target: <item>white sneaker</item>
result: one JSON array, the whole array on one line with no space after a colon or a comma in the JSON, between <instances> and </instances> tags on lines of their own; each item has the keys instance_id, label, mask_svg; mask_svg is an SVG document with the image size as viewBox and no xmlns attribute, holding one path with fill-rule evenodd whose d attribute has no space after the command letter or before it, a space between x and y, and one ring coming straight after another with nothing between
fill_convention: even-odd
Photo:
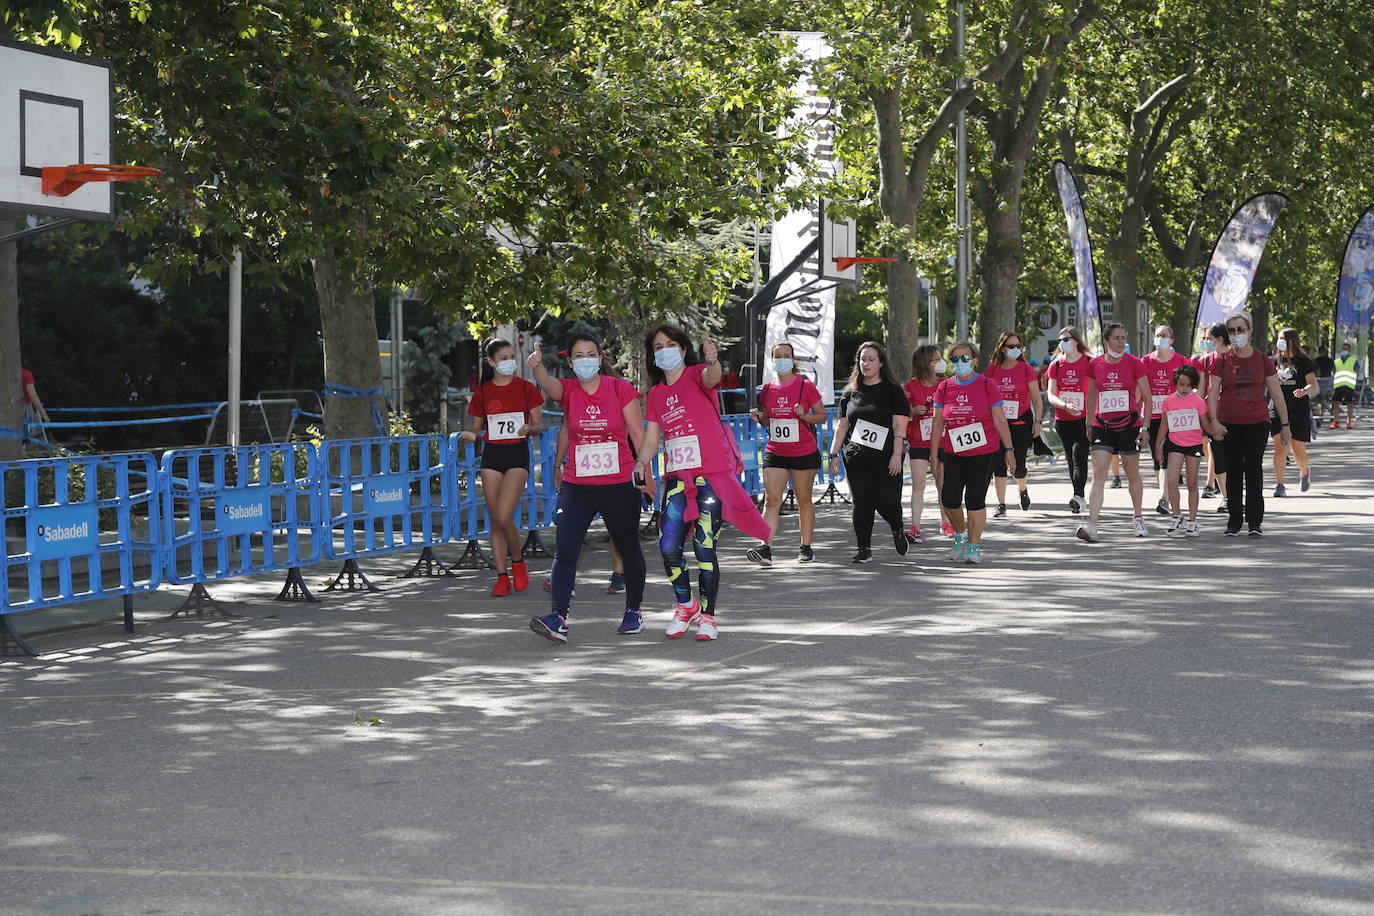
<instances>
[{"instance_id":1,"label":"white sneaker","mask_svg":"<svg viewBox=\"0 0 1374 916\"><path fill-rule=\"evenodd\" d=\"M697 622L698 630L695 638L699 641L713 641L717 639L718 635L718 630L716 625L714 616L707 613L700 613L697 617Z\"/></svg>"},{"instance_id":2,"label":"white sneaker","mask_svg":"<svg viewBox=\"0 0 1374 916\"><path fill-rule=\"evenodd\" d=\"M1076 508L1076 512L1087 512L1089 507L1087 501L1077 495L1073 495L1070 501Z\"/></svg>"},{"instance_id":3,"label":"white sneaker","mask_svg":"<svg viewBox=\"0 0 1374 916\"><path fill-rule=\"evenodd\" d=\"M1166 532L1166 536L1172 537L1177 536L1184 535L1186 530L1182 516L1176 516L1173 520Z\"/></svg>"},{"instance_id":4,"label":"white sneaker","mask_svg":"<svg viewBox=\"0 0 1374 916\"><path fill-rule=\"evenodd\" d=\"M687 632L690 627L701 615L700 606L696 599L694 599L690 605L674 604L674 615L665 632L666 638L677 638Z\"/></svg>"},{"instance_id":5,"label":"white sneaker","mask_svg":"<svg viewBox=\"0 0 1374 916\"><path fill-rule=\"evenodd\" d=\"M1076 533L1078 538L1088 542L1095 543L1099 541L1099 536L1095 526L1090 523L1078 526Z\"/></svg>"},{"instance_id":6,"label":"white sneaker","mask_svg":"<svg viewBox=\"0 0 1374 916\"><path fill-rule=\"evenodd\" d=\"M1200 536L1200 530L1199 523L1195 521L1190 521L1186 523L1185 536L1191 538Z\"/></svg>"},{"instance_id":7,"label":"white sneaker","mask_svg":"<svg viewBox=\"0 0 1374 916\"><path fill-rule=\"evenodd\" d=\"M1135 537L1148 537L1149 531L1142 516L1135 516L1133 520Z\"/></svg>"}]
</instances>

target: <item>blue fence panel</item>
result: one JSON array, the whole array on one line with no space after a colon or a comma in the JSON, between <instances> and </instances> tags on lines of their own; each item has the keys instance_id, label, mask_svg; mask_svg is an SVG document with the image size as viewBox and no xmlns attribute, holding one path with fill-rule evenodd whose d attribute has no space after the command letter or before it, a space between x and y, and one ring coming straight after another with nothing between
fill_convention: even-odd
<instances>
[{"instance_id":1,"label":"blue fence panel","mask_svg":"<svg viewBox=\"0 0 1374 916\"><path fill-rule=\"evenodd\" d=\"M319 561L326 532L320 515L318 453L309 442L227 448L177 449L164 454L162 462L162 507L165 577L169 583L188 584L311 565Z\"/></svg>"},{"instance_id":2,"label":"blue fence panel","mask_svg":"<svg viewBox=\"0 0 1374 916\"><path fill-rule=\"evenodd\" d=\"M743 468L739 476L744 487L751 495L758 496L765 492L762 476L762 457L768 441L765 430L747 413L743 414L725 414L722 418L734 437L742 459Z\"/></svg>"},{"instance_id":3,"label":"blue fence panel","mask_svg":"<svg viewBox=\"0 0 1374 916\"><path fill-rule=\"evenodd\" d=\"M843 460L836 462L836 472L831 474L828 458L834 438L835 428L838 413L837 408L833 406L827 409L827 418L823 426L818 428L817 432L822 458L822 467L817 479L820 484L828 484L845 480L845 469Z\"/></svg>"},{"instance_id":4,"label":"blue fence panel","mask_svg":"<svg viewBox=\"0 0 1374 916\"><path fill-rule=\"evenodd\" d=\"M517 530L528 530L537 531L552 527L556 509L557 495L554 483L557 435L560 427L544 428L537 438L531 440L531 471L527 481L525 492L517 505L515 516Z\"/></svg>"},{"instance_id":5,"label":"blue fence panel","mask_svg":"<svg viewBox=\"0 0 1374 916\"><path fill-rule=\"evenodd\" d=\"M489 518L480 487L480 462L475 443L463 442L457 432L448 437L447 446L451 471L447 476L447 490L445 500L452 539L465 541L482 539L490 534Z\"/></svg>"},{"instance_id":6,"label":"blue fence panel","mask_svg":"<svg viewBox=\"0 0 1374 916\"><path fill-rule=\"evenodd\" d=\"M159 477L155 458L147 452L28 460L0 463L0 491L3 495L4 564L0 568L0 613L10 613L89 600L152 591L161 582L161 519L158 499Z\"/></svg>"},{"instance_id":7,"label":"blue fence panel","mask_svg":"<svg viewBox=\"0 0 1374 916\"><path fill-rule=\"evenodd\" d=\"M437 434L348 440L328 440L321 444L319 456L320 512L325 528L323 551L329 559L348 559L441 545L449 539L451 518L445 509L450 450L444 438Z\"/></svg>"}]
</instances>

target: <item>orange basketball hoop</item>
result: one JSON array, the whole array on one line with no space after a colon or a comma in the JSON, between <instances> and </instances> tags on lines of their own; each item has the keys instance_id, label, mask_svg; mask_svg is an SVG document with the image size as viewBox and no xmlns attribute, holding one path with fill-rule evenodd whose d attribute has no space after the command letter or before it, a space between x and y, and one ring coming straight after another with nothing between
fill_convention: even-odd
<instances>
[{"instance_id":1,"label":"orange basketball hoop","mask_svg":"<svg viewBox=\"0 0 1374 916\"><path fill-rule=\"evenodd\" d=\"M838 257L834 259L837 270L842 272L847 270L856 265L878 263L896 262L897 258L871 257Z\"/></svg>"},{"instance_id":2,"label":"orange basketball hoop","mask_svg":"<svg viewBox=\"0 0 1374 916\"><path fill-rule=\"evenodd\" d=\"M43 195L68 196L87 182L98 181L123 181L136 180L161 175L161 169L142 166L103 164L77 164L64 167L46 167L42 169L41 186Z\"/></svg>"}]
</instances>

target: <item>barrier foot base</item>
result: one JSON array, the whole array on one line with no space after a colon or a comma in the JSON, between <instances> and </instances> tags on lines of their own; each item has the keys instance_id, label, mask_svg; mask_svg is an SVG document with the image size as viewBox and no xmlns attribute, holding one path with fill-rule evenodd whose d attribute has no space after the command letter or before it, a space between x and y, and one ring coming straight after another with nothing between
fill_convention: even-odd
<instances>
[{"instance_id":1,"label":"barrier foot base","mask_svg":"<svg viewBox=\"0 0 1374 916\"><path fill-rule=\"evenodd\" d=\"M850 504L851 500L838 490L834 481L830 481L826 490L815 501L833 504L840 502Z\"/></svg>"},{"instance_id":2,"label":"barrier foot base","mask_svg":"<svg viewBox=\"0 0 1374 916\"><path fill-rule=\"evenodd\" d=\"M203 583L198 582L193 585L190 593L187 598L177 610L173 611L170 617L175 619L183 615L189 617L192 612L198 617L203 617L207 614L229 617L233 615L221 609L208 592Z\"/></svg>"},{"instance_id":3,"label":"barrier foot base","mask_svg":"<svg viewBox=\"0 0 1374 916\"><path fill-rule=\"evenodd\" d=\"M310 591L302 575L299 567L293 567L288 570L288 574L282 589L274 600L281 601L303 601L311 603L319 603L320 599L316 598Z\"/></svg>"},{"instance_id":4,"label":"barrier foot base","mask_svg":"<svg viewBox=\"0 0 1374 916\"><path fill-rule=\"evenodd\" d=\"M13 627L10 615L0 615L0 620L4 623L3 631L0 631L0 657L35 657L39 655L19 634Z\"/></svg>"},{"instance_id":5,"label":"barrier foot base","mask_svg":"<svg viewBox=\"0 0 1374 916\"><path fill-rule=\"evenodd\" d=\"M539 531L530 529L521 550L523 558L535 557L550 558L555 555L546 546Z\"/></svg>"},{"instance_id":6,"label":"barrier foot base","mask_svg":"<svg viewBox=\"0 0 1374 916\"><path fill-rule=\"evenodd\" d=\"M448 566L450 570L462 568L481 569L495 569L494 563L488 558L480 542L475 539L469 539L463 553L456 562Z\"/></svg>"},{"instance_id":7,"label":"barrier foot base","mask_svg":"<svg viewBox=\"0 0 1374 916\"><path fill-rule=\"evenodd\" d=\"M435 556L431 547L426 546L415 564L409 572L402 574L401 578L430 577L451 577L455 575Z\"/></svg>"},{"instance_id":8,"label":"barrier foot base","mask_svg":"<svg viewBox=\"0 0 1374 916\"><path fill-rule=\"evenodd\" d=\"M124 631L129 634L135 633L133 606L133 595L125 595L123 598L123 621Z\"/></svg>"},{"instance_id":9,"label":"barrier foot base","mask_svg":"<svg viewBox=\"0 0 1374 916\"><path fill-rule=\"evenodd\" d=\"M381 591L378 587L370 581L358 566L355 559L349 558L345 562L337 577L324 591L329 592L337 589L345 591L358 591L363 590L372 592ZM347 587L341 584L346 576L348 581Z\"/></svg>"},{"instance_id":10,"label":"barrier foot base","mask_svg":"<svg viewBox=\"0 0 1374 916\"><path fill-rule=\"evenodd\" d=\"M659 512L656 508L650 515L649 519L641 529L640 532L641 539L648 540L653 540L658 538L660 534L659 527Z\"/></svg>"}]
</instances>

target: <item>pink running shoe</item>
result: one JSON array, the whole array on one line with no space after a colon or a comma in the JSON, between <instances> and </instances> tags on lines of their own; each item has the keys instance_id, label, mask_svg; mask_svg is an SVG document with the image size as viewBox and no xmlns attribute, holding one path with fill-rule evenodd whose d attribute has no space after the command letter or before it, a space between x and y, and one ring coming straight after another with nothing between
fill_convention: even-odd
<instances>
[{"instance_id":1,"label":"pink running shoe","mask_svg":"<svg viewBox=\"0 0 1374 916\"><path fill-rule=\"evenodd\" d=\"M666 638L677 638L687 632L692 624L701 616L700 604L694 598L690 605L674 604L674 615L665 632Z\"/></svg>"},{"instance_id":2,"label":"pink running shoe","mask_svg":"<svg viewBox=\"0 0 1374 916\"><path fill-rule=\"evenodd\" d=\"M697 619L698 630L695 638L699 641L715 641L718 637L718 630L716 625L714 616L707 613L700 613Z\"/></svg>"},{"instance_id":3,"label":"pink running shoe","mask_svg":"<svg viewBox=\"0 0 1374 916\"><path fill-rule=\"evenodd\" d=\"M941 524L941 534L946 537L951 537L955 534L952 526L948 521Z\"/></svg>"}]
</instances>

